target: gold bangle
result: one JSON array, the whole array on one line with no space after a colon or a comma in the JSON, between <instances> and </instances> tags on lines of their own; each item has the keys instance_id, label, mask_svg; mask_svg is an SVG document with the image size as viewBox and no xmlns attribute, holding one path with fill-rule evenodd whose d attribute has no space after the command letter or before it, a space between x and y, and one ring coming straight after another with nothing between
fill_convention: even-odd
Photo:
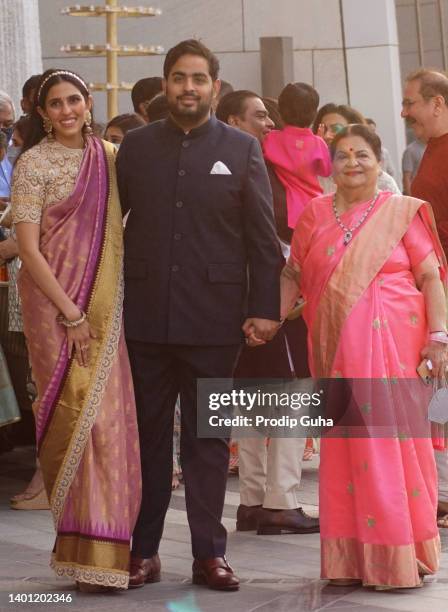
<instances>
[{"instance_id":1,"label":"gold bangle","mask_svg":"<svg viewBox=\"0 0 448 612\"><path fill-rule=\"evenodd\" d=\"M79 319L72 321L71 321L67 319L61 314L60 314L56 317L56 321L60 324L68 328L75 328L82 324L86 319L87 317L86 313L83 311L81 311L81 315Z\"/></svg>"}]
</instances>

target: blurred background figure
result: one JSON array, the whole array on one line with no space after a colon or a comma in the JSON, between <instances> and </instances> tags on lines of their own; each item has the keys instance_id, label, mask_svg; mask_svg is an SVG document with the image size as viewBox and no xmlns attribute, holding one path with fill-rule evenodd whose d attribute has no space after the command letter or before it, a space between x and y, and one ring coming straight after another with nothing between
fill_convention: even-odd
<instances>
[{"instance_id":1,"label":"blurred background figure","mask_svg":"<svg viewBox=\"0 0 448 612\"><path fill-rule=\"evenodd\" d=\"M168 104L165 94L161 93L153 98L150 102L145 103L145 109L148 123L150 123L167 118L169 113Z\"/></svg>"},{"instance_id":2,"label":"blurred background figure","mask_svg":"<svg viewBox=\"0 0 448 612\"><path fill-rule=\"evenodd\" d=\"M392 161L390 154L386 147L382 146L381 168L391 176L396 178L396 172L394 167ZM371 118L366 118L366 123L373 131L377 132L377 126L375 121Z\"/></svg>"},{"instance_id":3,"label":"blurred background figure","mask_svg":"<svg viewBox=\"0 0 448 612\"><path fill-rule=\"evenodd\" d=\"M403 183L403 193L406 195L411 195L411 188L412 182L417 174L418 170L426 148L426 143L420 139L416 139L408 145L403 153L402 161Z\"/></svg>"},{"instance_id":4,"label":"blurred background figure","mask_svg":"<svg viewBox=\"0 0 448 612\"><path fill-rule=\"evenodd\" d=\"M12 167L7 157L7 148L11 139L15 117L15 110L14 105L9 95L5 92L0 90L0 130L4 137L0 141L0 198L5 199L9 199Z\"/></svg>"},{"instance_id":5,"label":"blurred background figure","mask_svg":"<svg viewBox=\"0 0 448 612\"><path fill-rule=\"evenodd\" d=\"M274 126L273 129L280 130L284 128L284 123L280 113L277 99L270 97L260 97L264 105L267 110L269 115L269 119L273 122Z\"/></svg>"},{"instance_id":6,"label":"blurred background figure","mask_svg":"<svg viewBox=\"0 0 448 612\"><path fill-rule=\"evenodd\" d=\"M286 126L280 131L274 130L264 139L263 148L265 157L274 167L276 173L286 191L288 218L288 224L290 228L294 228L299 217L311 199L323 193L318 178L320 176L329 176L331 172L331 162L328 148L322 138L314 134L310 128L316 115L319 103L319 94L314 88L305 83L290 83L282 91L279 97L279 112Z\"/></svg>"},{"instance_id":7,"label":"blurred background figure","mask_svg":"<svg viewBox=\"0 0 448 612\"><path fill-rule=\"evenodd\" d=\"M347 105L338 105L334 103L328 103L319 109L313 124L313 132L321 136L329 147L337 134L350 124L356 124L367 125L367 121L362 114L356 109ZM400 194L400 190L394 178L390 175L381 167L381 172L378 177L378 189L384 191L389 191L393 193ZM319 181L323 190L324 194L335 192L336 188L332 175L328 177L319 177Z\"/></svg>"},{"instance_id":8,"label":"blurred background figure","mask_svg":"<svg viewBox=\"0 0 448 612\"><path fill-rule=\"evenodd\" d=\"M221 99L225 97L228 94L234 91L234 89L232 85L227 81L221 79L221 86L220 90L218 94L214 99L212 103L212 110L215 112L218 105Z\"/></svg>"},{"instance_id":9,"label":"blurred background figure","mask_svg":"<svg viewBox=\"0 0 448 612\"><path fill-rule=\"evenodd\" d=\"M123 140L125 135L128 131L145 125L146 123L144 119L139 114L133 113L127 113L125 114L117 115L107 124L104 136L104 139L112 143L118 148Z\"/></svg>"},{"instance_id":10,"label":"blurred background figure","mask_svg":"<svg viewBox=\"0 0 448 612\"><path fill-rule=\"evenodd\" d=\"M305 439L296 437L290 438L271 437L268 441L262 437L240 438L231 445L230 470L239 470L240 504L237 511L237 531L257 530L257 534L308 533L320 531L318 519L307 516L300 506L299 495ZM287 320L269 343L253 348L243 346L234 374L236 379L295 378L305 378L309 376L307 361L306 328L300 316L294 320ZM239 90L224 96L219 103L215 114L218 119L257 138L261 145L275 125L264 102L256 93L246 90ZM289 245L292 232L287 223L288 214L285 189L269 161L265 160L272 190L276 231L285 259L289 254ZM269 99L268 104L280 127L282 123L275 99Z\"/></svg>"},{"instance_id":11,"label":"blurred background figure","mask_svg":"<svg viewBox=\"0 0 448 612\"><path fill-rule=\"evenodd\" d=\"M147 117L145 107L145 103L149 102L158 94L162 92L162 78L158 76L141 79L136 82L131 92L131 96L134 112L138 114L147 122Z\"/></svg>"},{"instance_id":12,"label":"blurred background figure","mask_svg":"<svg viewBox=\"0 0 448 612\"><path fill-rule=\"evenodd\" d=\"M27 79L24 84L22 88L22 98L20 102L21 108L24 115L29 115L32 111L36 89L41 77L41 74L36 74Z\"/></svg>"}]
</instances>

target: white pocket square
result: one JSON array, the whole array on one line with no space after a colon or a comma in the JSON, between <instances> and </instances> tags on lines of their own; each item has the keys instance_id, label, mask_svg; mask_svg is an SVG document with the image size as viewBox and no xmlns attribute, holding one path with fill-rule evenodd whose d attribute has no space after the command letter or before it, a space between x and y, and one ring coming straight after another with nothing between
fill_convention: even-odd
<instances>
[{"instance_id":1,"label":"white pocket square","mask_svg":"<svg viewBox=\"0 0 448 612\"><path fill-rule=\"evenodd\" d=\"M230 175L232 174L228 167L222 162L221 161L217 161L213 166L210 172L210 174Z\"/></svg>"}]
</instances>

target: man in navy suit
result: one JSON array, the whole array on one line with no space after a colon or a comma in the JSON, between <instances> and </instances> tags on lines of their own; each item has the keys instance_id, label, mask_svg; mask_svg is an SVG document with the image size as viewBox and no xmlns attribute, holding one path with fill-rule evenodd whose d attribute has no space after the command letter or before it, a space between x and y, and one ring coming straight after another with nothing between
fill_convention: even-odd
<instances>
[{"instance_id":1,"label":"man in navy suit","mask_svg":"<svg viewBox=\"0 0 448 612\"><path fill-rule=\"evenodd\" d=\"M129 132L121 146L117 159L118 179L123 213L130 212L125 231L125 328L134 381L139 423L143 483L142 504L133 539L130 587L160 580L159 545L171 493L173 418L176 397L181 394L181 464L185 481L187 514L192 538L193 582L221 590L236 590L240 583L225 559L226 531L221 523L229 455L227 440L197 438L196 379L231 377L244 336L270 341L279 326L279 283L280 253L274 225L270 185L259 143L255 138L220 122L211 112L212 103L219 91L218 60L201 42L190 40L181 42L169 51L164 62L164 87L170 110L169 118Z\"/></svg>"}]
</instances>

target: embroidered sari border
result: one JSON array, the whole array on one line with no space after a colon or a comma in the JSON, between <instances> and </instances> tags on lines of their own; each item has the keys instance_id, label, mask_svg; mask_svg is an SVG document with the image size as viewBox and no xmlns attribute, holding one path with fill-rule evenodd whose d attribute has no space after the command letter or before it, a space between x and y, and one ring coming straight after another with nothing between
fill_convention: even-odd
<instances>
[{"instance_id":1,"label":"embroidered sari border","mask_svg":"<svg viewBox=\"0 0 448 612\"><path fill-rule=\"evenodd\" d=\"M90 541L94 541L113 544L124 545L129 546L129 539L121 539L92 534L87 534L82 532L76 531L58 531L58 537L75 537L84 540Z\"/></svg>"},{"instance_id":2,"label":"embroidered sari border","mask_svg":"<svg viewBox=\"0 0 448 612\"><path fill-rule=\"evenodd\" d=\"M420 586L420 576L433 574L438 570L441 548L439 535L425 541L400 545L376 544L366 543L354 538L343 537L335 538L322 538L321 543L321 579L357 579L362 580L364 586L384 586L400 588Z\"/></svg>"}]
</instances>

